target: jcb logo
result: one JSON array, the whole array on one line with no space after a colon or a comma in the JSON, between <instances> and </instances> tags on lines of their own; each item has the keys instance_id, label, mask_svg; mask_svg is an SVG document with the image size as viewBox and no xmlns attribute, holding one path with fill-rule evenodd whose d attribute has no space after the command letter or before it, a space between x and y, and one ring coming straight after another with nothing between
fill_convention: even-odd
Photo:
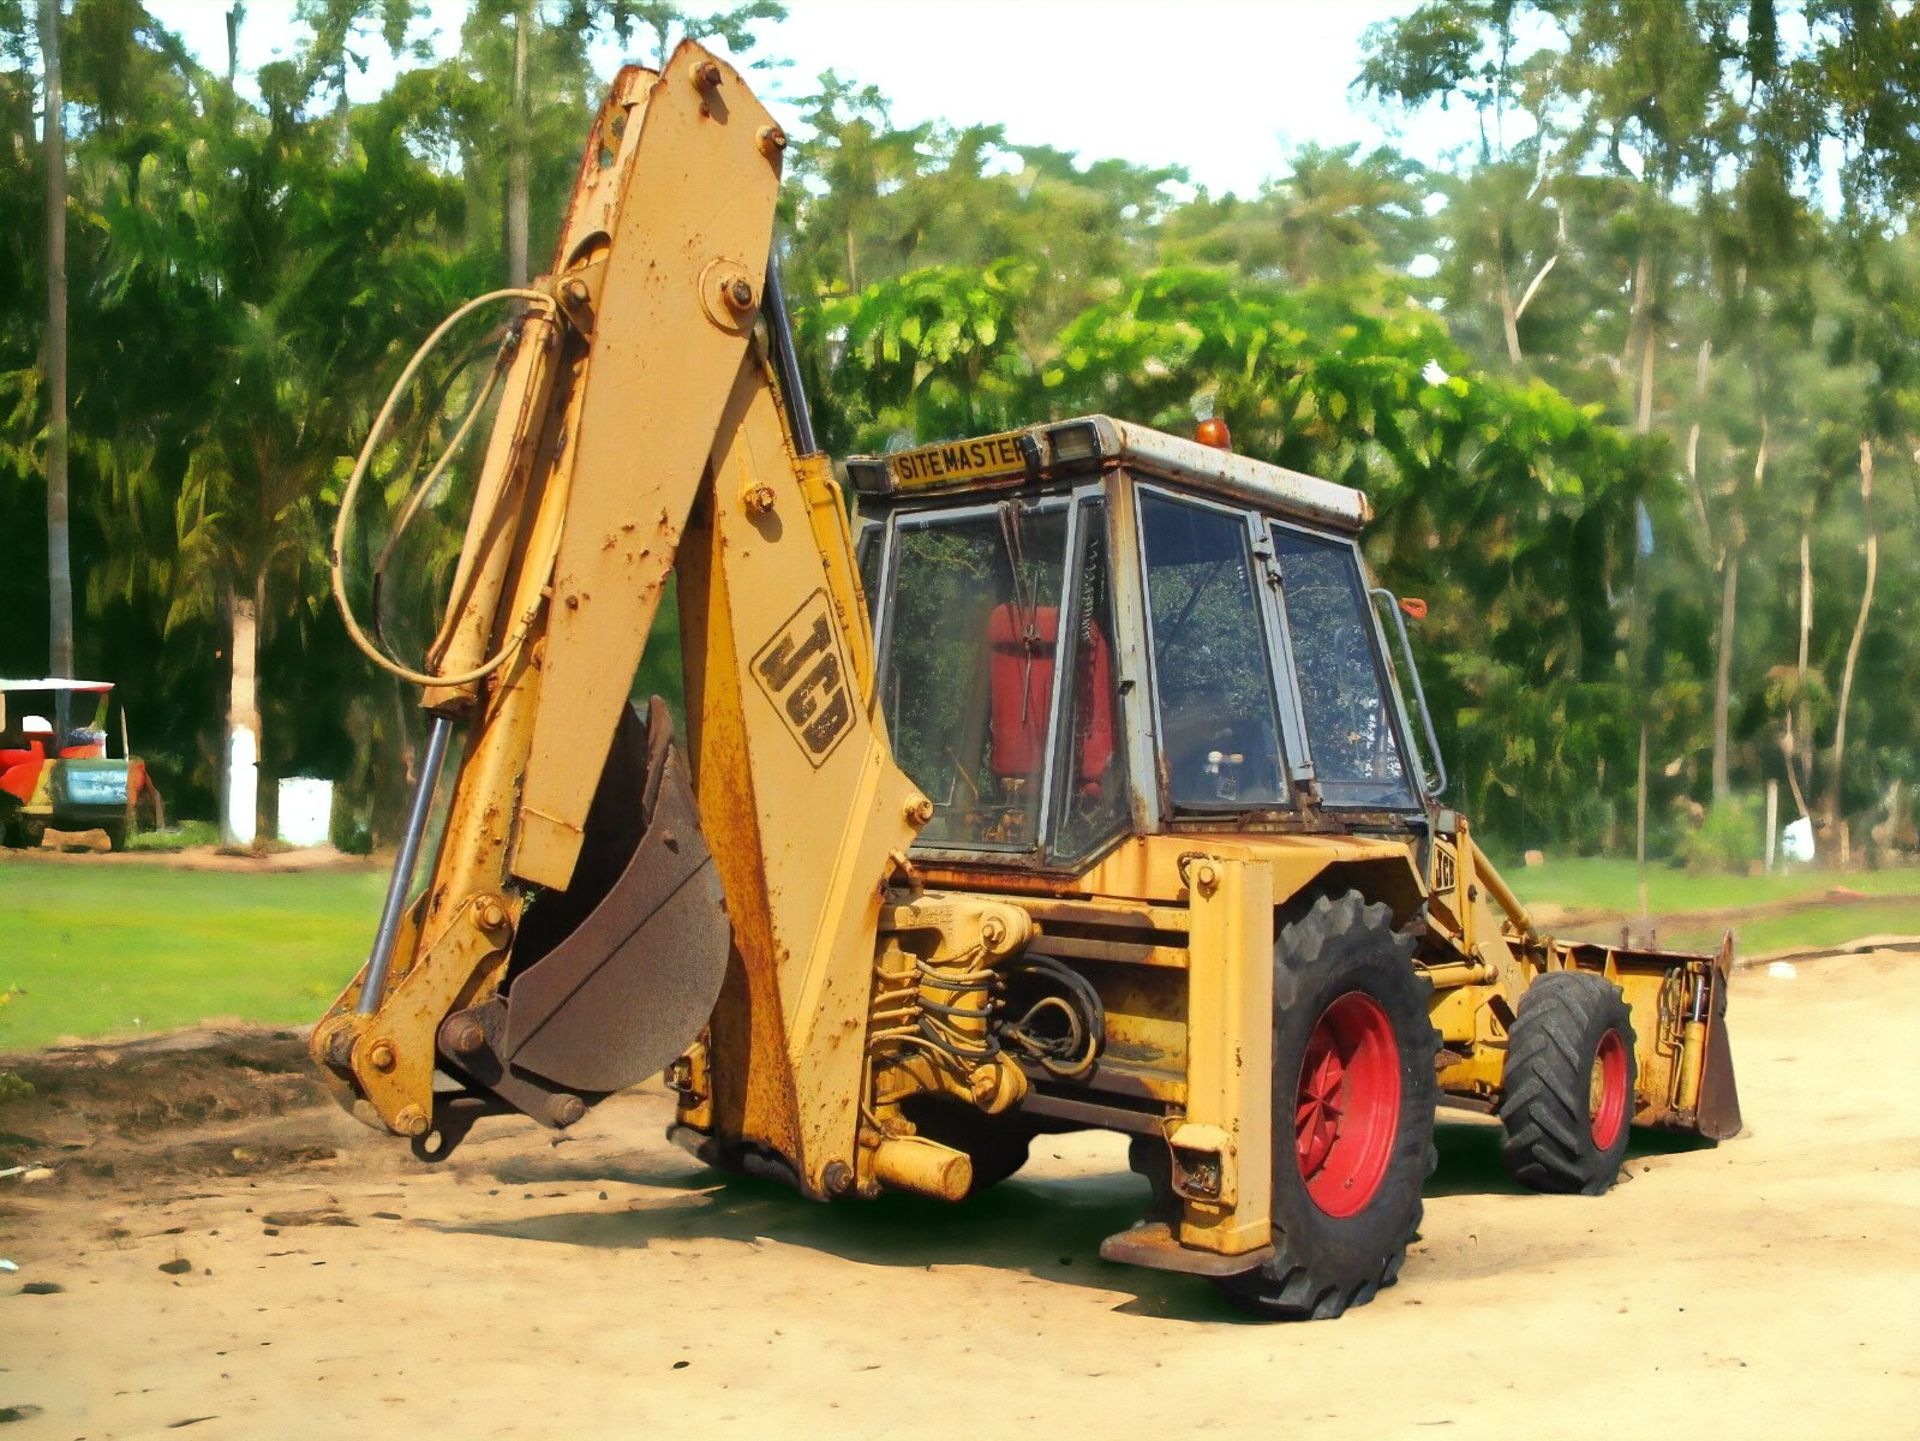
<instances>
[{"instance_id":1,"label":"jcb logo","mask_svg":"<svg viewBox=\"0 0 1920 1441\"><path fill-rule=\"evenodd\" d=\"M853 716L846 665L827 595L823 589L814 594L785 622L751 662L756 677L815 767L821 766L850 727Z\"/></svg>"}]
</instances>

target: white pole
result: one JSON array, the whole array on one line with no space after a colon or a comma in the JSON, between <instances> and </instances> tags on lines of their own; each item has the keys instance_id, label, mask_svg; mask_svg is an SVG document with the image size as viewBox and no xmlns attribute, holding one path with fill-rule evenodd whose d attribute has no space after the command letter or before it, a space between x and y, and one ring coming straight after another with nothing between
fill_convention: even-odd
<instances>
[{"instance_id":1,"label":"white pole","mask_svg":"<svg viewBox=\"0 0 1920 1441\"><path fill-rule=\"evenodd\" d=\"M1777 839L1779 788L1777 779L1768 779L1766 787L1765 873L1771 874L1774 870Z\"/></svg>"},{"instance_id":2,"label":"white pole","mask_svg":"<svg viewBox=\"0 0 1920 1441\"><path fill-rule=\"evenodd\" d=\"M257 739L251 727L236 725L231 728L227 761L229 773L226 822L227 834L232 844L249 845L255 840L257 831L258 757Z\"/></svg>"}]
</instances>

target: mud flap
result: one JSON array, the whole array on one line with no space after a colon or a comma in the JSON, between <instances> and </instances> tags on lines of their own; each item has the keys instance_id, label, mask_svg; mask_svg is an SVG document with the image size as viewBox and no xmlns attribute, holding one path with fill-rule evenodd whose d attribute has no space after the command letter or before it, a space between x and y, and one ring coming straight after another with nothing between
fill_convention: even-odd
<instances>
[{"instance_id":1,"label":"mud flap","mask_svg":"<svg viewBox=\"0 0 1920 1441\"><path fill-rule=\"evenodd\" d=\"M1733 954L1733 935L1728 931L1711 967L1706 1045L1696 1111L1697 1133L1712 1140L1732 1139L1742 1129L1742 1119L1726 1021L1726 1015Z\"/></svg>"},{"instance_id":2,"label":"mud flap","mask_svg":"<svg viewBox=\"0 0 1920 1441\"><path fill-rule=\"evenodd\" d=\"M448 1065L512 1108L552 1127L573 1124L593 1102L657 1073L691 1044L710 1016L725 974L731 939L719 877L705 843L685 762L671 742L671 720L656 696L644 724L631 704L623 713L588 817L581 859L567 891L544 893L528 907L502 993L484 1005L449 1017L441 1029L441 1052Z\"/></svg>"}]
</instances>

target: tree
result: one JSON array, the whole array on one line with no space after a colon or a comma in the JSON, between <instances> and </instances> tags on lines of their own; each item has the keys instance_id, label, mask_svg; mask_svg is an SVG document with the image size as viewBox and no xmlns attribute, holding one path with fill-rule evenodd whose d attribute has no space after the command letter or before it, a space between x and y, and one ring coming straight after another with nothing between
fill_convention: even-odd
<instances>
[{"instance_id":1,"label":"tree","mask_svg":"<svg viewBox=\"0 0 1920 1441\"><path fill-rule=\"evenodd\" d=\"M1328 149L1308 144L1293 153L1287 173L1272 182L1253 200L1202 195L1173 213L1160 229L1160 255L1169 262L1227 266L1249 276L1286 278L1296 285L1349 283L1383 270L1403 270L1423 251L1432 231L1422 210L1428 187L1423 167L1382 146L1362 156L1358 144Z\"/></svg>"},{"instance_id":2,"label":"tree","mask_svg":"<svg viewBox=\"0 0 1920 1441\"><path fill-rule=\"evenodd\" d=\"M1815 629L1816 520L1828 474L1806 401L1838 380L1818 356L1819 309L1810 299L1821 256L1809 199L1825 135L1848 142L1843 181L1853 207L1887 201L1885 181L1912 153L1900 125L1915 112L1898 94L1905 59L1893 52L1909 21L1876 0L1809 0L1799 5L1597 0L1576 7L1516 0L1480 0L1460 6L1427 5L1372 32L1362 87L1412 108L1462 98L1482 117L1480 164L1450 178L1438 284L1463 338L1483 352L1494 347L1492 328L1472 329L1473 308L1512 291L1514 273L1538 263L1572 305L1539 347L1523 338L1518 302L1499 301L1499 341L1510 363L1537 357L1572 394L1606 400L1642 435L1666 427L1681 459L1701 561L1710 567L1713 694L1707 739L1713 797L1730 798L1740 739L1758 717L1742 693L1750 656L1770 648L1773 609L1742 603L1741 573L1752 560L1794 557L1801 575L1793 668L1769 668L1765 713L1781 718L1795 790L1811 789L1812 730L1823 683L1807 652ZM1509 222L1545 202L1575 221L1555 235L1550 261L1512 249ZM1518 110L1531 117L1536 134L1512 141L1508 119Z\"/></svg>"},{"instance_id":3,"label":"tree","mask_svg":"<svg viewBox=\"0 0 1920 1441\"><path fill-rule=\"evenodd\" d=\"M1900 210L1920 186L1920 14L1884 0L1807 0L1804 5L1811 51L1794 57L1789 66L1793 87L1820 107L1826 130L1843 141L1844 157L1840 177L1850 211L1872 216Z\"/></svg>"},{"instance_id":4,"label":"tree","mask_svg":"<svg viewBox=\"0 0 1920 1441\"><path fill-rule=\"evenodd\" d=\"M823 442L838 451L886 449L895 440L933 440L1010 428L1032 418L1025 408L1034 393L1032 360L1021 348L1012 320L1032 291L1037 266L1022 258L1007 258L978 271L956 266L930 267L868 288L857 298L828 302L803 317L799 334L816 350L827 339L838 353L823 390L829 398L822 415Z\"/></svg>"},{"instance_id":5,"label":"tree","mask_svg":"<svg viewBox=\"0 0 1920 1441\"><path fill-rule=\"evenodd\" d=\"M856 87L829 71L820 77L820 92L804 101L803 119L814 137L799 147L790 166L796 234L791 263L796 295L857 292L861 288L863 255L871 249L896 244L884 198L902 187L920 168L919 148L930 134L931 126L898 131L891 126L887 104L876 86Z\"/></svg>"},{"instance_id":6,"label":"tree","mask_svg":"<svg viewBox=\"0 0 1920 1441\"><path fill-rule=\"evenodd\" d=\"M46 311L45 356L47 405L46 490L50 633L49 675L74 675L74 619L69 537L67 352L68 298L66 260L67 176L61 55L62 14L59 0L40 0L40 43L44 67L44 161L46 177Z\"/></svg>"},{"instance_id":7,"label":"tree","mask_svg":"<svg viewBox=\"0 0 1920 1441\"><path fill-rule=\"evenodd\" d=\"M651 68L662 69L679 40L720 40L735 56L745 56L757 46L759 25L785 20L787 11L780 0L744 0L725 9L700 14L666 0L566 0L561 23L570 30L581 31L598 26L609 28L624 42L643 29L654 38Z\"/></svg>"},{"instance_id":8,"label":"tree","mask_svg":"<svg viewBox=\"0 0 1920 1441\"><path fill-rule=\"evenodd\" d=\"M116 432L118 455L135 460L112 484L112 519L123 541L102 573L103 593L157 593L165 599L168 631L217 622L229 662L225 755L235 743L267 760L260 656L279 625L319 623L324 584L322 494L370 418L380 371L397 361L396 348L431 324L478 277L447 262L446 243L459 216L457 181L431 173L412 150L410 90L365 108L310 105L328 68L290 61L262 67L260 109L246 105L223 81L192 68L182 77L207 100L204 121L177 110L171 117L172 144L149 152L104 196L99 223L116 241L105 277L108 324L137 345L164 347L173 333L194 337L168 379L201 397L188 406L132 388L95 426ZM125 544L157 524L170 531L163 543Z\"/></svg>"},{"instance_id":9,"label":"tree","mask_svg":"<svg viewBox=\"0 0 1920 1441\"><path fill-rule=\"evenodd\" d=\"M757 25L782 20L787 12L777 0L753 0L701 16L663 0L562 0L555 19L548 19L537 0L475 0L468 24L470 44L476 31L499 30L506 21L511 23L511 58L503 123L505 162L502 242L508 286L523 287L528 282L534 154L540 143L534 120L535 73L545 52L565 56L564 75L584 73L584 41L594 30L605 28L627 43L640 29L650 33L655 42L651 65L661 69L679 39L720 39L739 55L755 46ZM329 0L336 5L356 0Z\"/></svg>"}]
</instances>

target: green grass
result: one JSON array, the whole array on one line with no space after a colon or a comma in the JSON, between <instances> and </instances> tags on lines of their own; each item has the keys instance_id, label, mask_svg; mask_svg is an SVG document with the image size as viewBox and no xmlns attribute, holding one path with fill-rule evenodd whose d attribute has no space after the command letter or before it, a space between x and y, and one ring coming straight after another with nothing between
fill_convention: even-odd
<instances>
[{"instance_id":1,"label":"green grass","mask_svg":"<svg viewBox=\"0 0 1920 1441\"><path fill-rule=\"evenodd\" d=\"M385 875L376 869L290 873L204 872L131 865L53 864L0 860L0 1052L35 1048L67 1034L86 1037L172 1028L226 1015L263 1023L299 1023L317 1018L361 963L377 916ZM1920 897L1920 868L1856 873L1803 872L1773 877L1695 876L1658 866L1648 872L1653 914L1739 908L1821 895L1837 883L1876 897ZM1920 899L1891 899L1799 909L1736 922L1736 940L1743 953L1826 944L1874 933L1920 933ZM1569 859L1507 873L1525 901L1584 911L1637 912L1635 867L1629 861ZM1719 941L1719 925L1661 928L1662 945L1704 950ZM1613 927L1603 922L1571 929L1605 938Z\"/></svg>"},{"instance_id":2,"label":"green grass","mask_svg":"<svg viewBox=\"0 0 1920 1441\"><path fill-rule=\"evenodd\" d=\"M1750 955L1787 949L1829 946L1871 935L1920 935L1920 900L1829 904L1732 921L1737 954ZM1657 935L1661 946L1685 950L1707 951L1718 947L1725 925L1661 927Z\"/></svg>"},{"instance_id":3,"label":"green grass","mask_svg":"<svg viewBox=\"0 0 1920 1441\"><path fill-rule=\"evenodd\" d=\"M174 852L195 846L214 845L219 839L218 827L213 822L186 820L165 830L138 832L128 838L127 849L137 851Z\"/></svg>"},{"instance_id":4,"label":"green grass","mask_svg":"<svg viewBox=\"0 0 1920 1441\"><path fill-rule=\"evenodd\" d=\"M64 1035L92 1036L172 1028L223 1015L267 1023L291 1023L315 1020L363 961L378 914L385 877L373 870L264 874L186 871L134 865L50 864L0 860L0 1018L0 1052L35 1048Z\"/></svg>"},{"instance_id":5,"label":"green grass","mask_svg":"<svg viewBox=\"0 0 1920 1441\"><path fill-rule=\"evenodd\" d=\"M1812 899L1839 885L1872 896L1920 895L1920 868L1911 867L1846 873L1804 869L1768 876L1697 874L1661 864L1648 865L1648 910L1655 915L1692 911L1742 908L1798 899ZM1637 867L1632 860L1593 858L1555 859L1533 869L1502 862L1502 873L1525 904L1554 904L1568 910L1638 914Z\"/></svg>"}]
</instances>

